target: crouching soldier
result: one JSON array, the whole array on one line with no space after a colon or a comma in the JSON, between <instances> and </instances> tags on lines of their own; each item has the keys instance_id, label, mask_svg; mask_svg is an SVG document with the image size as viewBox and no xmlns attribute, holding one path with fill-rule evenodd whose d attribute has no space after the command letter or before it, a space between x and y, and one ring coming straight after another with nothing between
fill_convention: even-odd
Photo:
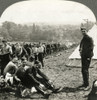
<instances>
[{"instance_id":1,"label":"crouching soldier","mask_svg":"<svg viewBox=\"0 0 97 100\"><path fill-rule=\"evenodd\" d=\"M29 68L27 69L29 73L31 73L35 79L45 86L47 89L51 89L53 93L54 92L58 92L60 89L61 88L55 88L55 87L50 79L40 70L41 66L41 63L39 61L35 60L34 56L31 56L29 64L28 61L25 59L23 59L23 62L26 69L26 66L29 66ZM31 63L31 64L30 65L30 63Z\"/></svg>"},{"instance_id":2,"label":"crouching soldier","mask_svg":"<svg viewBox=\"0 0 97 100\"><path fill-rule=\"evenodd\" d=\"M45 86L47 89L51 89L53 92L57 92L59 89L58 87L57 90L54 86L54 85L51 84L51 82L46 75L45 75L40 71L38 67L33 67L35 66L30 65L30 61L28 64L28 61L26 59L22 59L22 61L23 65L18 69L16 75L21 81L22 85L26 87L27 88L32 89L30 88L35 87L35 89L45 97L48 98L50 94L51 93L49 93L44 90ZM43 81L40 81L37 75L40 75Z\"/></svg>"}]
</instances>

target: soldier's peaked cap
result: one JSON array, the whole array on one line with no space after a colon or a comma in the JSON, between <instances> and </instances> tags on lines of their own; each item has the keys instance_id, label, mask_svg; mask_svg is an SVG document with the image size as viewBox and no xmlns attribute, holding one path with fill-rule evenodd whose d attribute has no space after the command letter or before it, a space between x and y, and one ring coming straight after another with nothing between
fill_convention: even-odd
<instances>
[{"instance_id":1,"label":"soldier's peaked cap","mask_svg":"<svg viewBox=\"0 0 97 100\"><path fill-rule=\"evenodd\" d=\"M86 30L86 27L81 27L81 30Z\"/></svg>"}]
</instances>

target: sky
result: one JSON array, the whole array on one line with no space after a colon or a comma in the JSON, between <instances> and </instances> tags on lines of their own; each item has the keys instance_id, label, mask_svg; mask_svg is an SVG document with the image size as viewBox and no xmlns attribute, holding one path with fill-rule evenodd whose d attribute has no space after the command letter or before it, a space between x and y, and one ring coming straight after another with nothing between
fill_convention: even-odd
<instances>
[{"instance_id":1,"label":"sky","mask_svg":"<svg viewBox=\"0 0 97 100\"><path fill-rule=\"evenodd\" d=\"M88 19L90 21L96 22L95 16L94 15L92 11L87 7L86 6L79 3L74 2L70 1L60 0L31 0L27 1L23 1L18 3L16 3L7 8L3 13L0 19L0 24L5 21L10 21L21 24L30 23L40 23L57 24L75 24L73 25L83 23L85 22L84 19Z\"/></svg>"}]
</instances>

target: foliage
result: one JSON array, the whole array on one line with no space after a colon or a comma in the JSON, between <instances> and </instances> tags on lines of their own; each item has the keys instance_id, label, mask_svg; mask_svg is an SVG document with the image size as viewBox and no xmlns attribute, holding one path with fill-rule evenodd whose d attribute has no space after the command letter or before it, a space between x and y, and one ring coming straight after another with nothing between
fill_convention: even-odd
<instances>
[{"instance_id":1,"label":"foliage","mask_svg":"<svg viewBox=\"0 0 97 100\"><path fill-rule=\"evenodd\" d=\"M1 36L8 39L8 40L13 41L46 41L50 42L48 41L52 42L50 41L60 42L64 42L69 40L70 41L77 42L81 40L80 27L81 26L75 25L77 26L71 25L49 25L41 23L40 24L36 24L34 23L29 25L29 24L24 25L20 24L17 24L13 22L9 22L7 21L1 24L3 25L0 28L0 36ZM88 26L90 27L94 24L93 23Z\"/></svg>"}]
</instances>

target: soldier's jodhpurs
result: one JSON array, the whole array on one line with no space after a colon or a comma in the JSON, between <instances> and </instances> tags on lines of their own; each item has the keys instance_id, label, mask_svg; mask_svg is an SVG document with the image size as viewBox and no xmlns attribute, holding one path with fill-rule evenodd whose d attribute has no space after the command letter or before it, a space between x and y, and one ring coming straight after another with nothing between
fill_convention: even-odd
<instances>
[{"instance_id":1,"label":"soldier's jodhpurs","mask_svg":"<svg viewBox=\"0 0 97 100\"><path fill-rule=\"evenodd\" d=\"M91 62L91 58L83 57L81 57L82 69L83 84L86 86L90 85L89 84L89 70L88 70Z\"/></svg>"}]
</instances>

